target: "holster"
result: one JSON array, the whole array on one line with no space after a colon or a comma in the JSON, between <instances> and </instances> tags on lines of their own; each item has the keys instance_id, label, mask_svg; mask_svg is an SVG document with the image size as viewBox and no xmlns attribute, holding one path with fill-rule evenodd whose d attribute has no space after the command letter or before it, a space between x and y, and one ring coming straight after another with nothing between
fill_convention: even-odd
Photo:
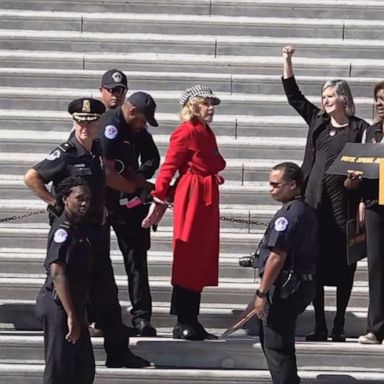
<instances>
[{"instance_id":1,"label":"holster","mask_svg":"<svg viewBox=\"0 0 384 384\"><path fill-rule=\"evenodd\" d=\"M301 284L301 280L299 276L295 271L291 270L283 270L280 274L278 282L279 292L280 290L280 295L279 295L281 299L287 299L295 293L299 288Z\"/></svg>"}]
</instances>

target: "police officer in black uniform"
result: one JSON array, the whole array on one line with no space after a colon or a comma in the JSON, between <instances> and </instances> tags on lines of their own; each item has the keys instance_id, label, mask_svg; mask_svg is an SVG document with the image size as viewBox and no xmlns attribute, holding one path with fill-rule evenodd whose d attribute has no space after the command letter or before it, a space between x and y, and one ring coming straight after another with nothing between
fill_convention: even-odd
<instances>
[{"instance_id":1,"label":"police officer in black uniform","mask_svg":"<svg viewBox=\"0 0 384 384\"><path fill-rule=\"evenodd\" d=\"M313 299L315 290L314 277L316 266L318 242L317 235L317 223L315 213L304 201L301 195L303 176L301 169L294 163L286 162L274 166L269 177L272 198L283 203L282 207L274 216L268 226L257 252L261 282L256 294L255 307L259 320L260 332L260 339L270 372L274 384L296 384L300 382L297 372L295 349L295 328L298 315L303 312Z\"/></svg>"},{"instance_id":2,"label":"police officer in black uniform","mask_svg":"<svg viewBox=\"0 0 384 384\"><path fill-rule=\"evenodd\" d=\"M147 251L150 247L150 230L141 226L142 221L148 213L148 206L141 204L146 201L153 184L146 180L153 176L160 163L160 155L151 135L146 128L148 122L152 126L159 126L154 116L156 107L154 100L149 94L142 92L137 92L132 94L122 106L107 112L102 117L102 128L100 136L104 159L107 170L107 205L109 213L109 220L117 236L120 249L123 255L128 281L129 294L132 305L132 322L140 336L156 336L156 330L150 323L152 312L152 302L148 280Z\"/></svg>"},{"instance_id":3,"label":"police officer in black uniform","mask_svg":"<svg viewBox=\"0 0 384 384\"><path fill-rule=\"evenodd\" d=\"M109 226L105 224L104 196L105 192L105 174L103 161L96 140L100 130L100 116L106 111L104 106L99 100L85 98L75 100L70 103L68 109L74 120L74 133L68 141L55 148L45 159L26 172L25 177L25 182L32 192L48 204L54 211L57 206L56 191L57 184L68 176L83 176L87 181L92 191L92 200L87 219L94 262L91 280L91 303L96 315L97 321L104 334L104 345L107 355L106 365L113 368L122 367L142 367L150 365L147 361L131 353L128 347L129 337L129 329L122 323L121 310L118 298L118 290L114 278L109 252L110 231ZM50 181L53 185L52 193L45 187Z\"/></svg>"},{"instance_id":4,"label":"police officer in black uniform","mask_svg":"<svg viewBox=\"0 0 384 384\"><path fill-rule=\"evenodd\" d=\"M44 384L89 384L93 382L95 371L95 362L86 319L86 304L89 288L92 264L91 246L83 220L88 210L91 199L91 192L85 180L79 177L72 176L63 180L59 186L58 200L65 205L63 214L53 221L48 237L47 255L44 265L47 274L47 278L37 298L36 313L43 325L44 333L45 354L46 366L44 374Z\"/></svg>"}]
</instances>

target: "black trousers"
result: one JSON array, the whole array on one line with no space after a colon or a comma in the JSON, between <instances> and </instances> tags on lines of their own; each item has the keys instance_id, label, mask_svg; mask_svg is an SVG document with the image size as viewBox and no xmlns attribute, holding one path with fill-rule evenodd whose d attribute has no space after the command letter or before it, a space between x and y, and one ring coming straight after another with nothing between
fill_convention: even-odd
<instances>
[{"instance_id":1,"label":"black trousers","mask_svg":"<svg viewBox=\"0 0 384 384\"><path fill-rule=\"evenodd\" d=\"M104 338L104 346L106 353L115 356L119 356L128 349L129 340L127 327L122 322L121 307L119 302L117 286L115 282L114 273L110 257L110 229L109 225L99 226L101 225L93 225L89 231L89 235L92 246L93 256L94 256L90 290L90 296L92 311L93 315L98 327L103 330Z\"/></svg>"},{"instance_id":2,"label":"black trousers","mask_svg":"<svg viewBox=\"0 0 384 384\"><path fill-rule=\"evenodd\" d=\"M272 294L268 316L266 320L259 320L259 328L260 340L267 363L269 369L272 377L273 384L299 384L300 380L297 373L297 367L295 349L295 336L296 322L298 315L302 313L312 300L314 295L315 287L314 282L302 282L297 292L287 299L280 299L279 294L279 288L276 288Z\"/></svg>"},{"instance_id":3,"label":"black trousers","mask_svg":"<svg viewBox=\"0 0 384 384\"><path fill-rule=\"evenodd\" d=\"M193 324L197 322L200 309L201 296L201 292L198 292L175 285L174 284L172 293L170 314L177 316L177 322L181 324Z\"/></svg>"},{"instance_id":4,"label":"black trousers","mask_svg":"<svg viewBox=\"0 0 384 384\"><path fill-rule=\"evenodd\" d=\"M369 301L367 325L368 330L374 333L378 339L384 339L384 207L376 205L366 210L367 251L368 265L369 291Z\"/></svg>"},{"instance_id":5,"label":"black trousers","mask_svg":"<svg viewBox=\"0 0 384 384\"><path fill-rule=\"evenodd\" d=\"M95 372L95 361L88 329L88 324L83 321L79 340L74 344L68 342L65 337L68 332L66 311L52 300L52 292L41 290L36 302L36 314L38 318L42 323L44 332L44 349L46 368L45 366L43 384L89 384L93 383Z\"/></svg>"},{"instance_id":6,"label":"black trousers","mask_svg":"<svg viewBox=\"0 0 384 384\"><path fill-rule=\"evenodd\" d=\"M125 270L128 278L128 287L129 295L132 306L131 314L132 316L132 321L134 325L142 319L150 321L152 314L152 300L150 291L148 275L147 254L150 244L149 238L150 234L149 229L140 228L142 219L139 216L136 223L128 222L124 223L122 221L111 223L117 237L119 246L124 259Z\"/></svg>"},{"instance_id":7,"label":"black trousers","mask_svg":"<svg viewBox=\"0 0 384 384\"><path fill-rule=\"evenodd\" d=\"M347 269L346 273L340 281L336 288L336 314L334 320L334 325L333 330L337 333L342 331L345 321L345 315L352 291L356 266L350 266L352 267ZM313 302L315 314L315 328L318 330L323 330L327 329L325 311L324 284L321 282L316 282L316 293Z\"/></svg>"}]
</instances>

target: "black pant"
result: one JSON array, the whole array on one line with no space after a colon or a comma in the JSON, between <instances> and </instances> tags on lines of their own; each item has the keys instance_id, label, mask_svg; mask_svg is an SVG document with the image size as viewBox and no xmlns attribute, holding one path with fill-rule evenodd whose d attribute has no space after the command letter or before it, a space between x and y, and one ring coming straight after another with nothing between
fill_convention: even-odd
<instances>
[{"instance_id":1,"label":"black pant","mask_svg":"<svg viewBox=\"0 0 384 384\"><path fill-rule=\"evenodd\" d=\"M341 278L339 283L336 288L336 312L333 329L337 333L341 333L344 326L346 309L351 295L354 280L355 268L348 268L346 274ZM321 282L317 282L315 295L313 303L315 314L315 326L316 330L326 330L327 328L325 313L324 284Z\"/></svg>"},{"instance_id":2,"label":"black pant","mask_svg":"<svg viewBox=\"0 0 384 384\"><path fill-rule=\"evenodd\" d=\"M192 291L192 290L175 285L174 284L172 293L170 314L177 316L178 323L183 324L193 324L197 322L200 308L201 292Z\"/></svg>"},{"instance_id":3,"label":"black pant","mask_svg":"<svg viewBox=\"0 0 384 384\"><path fill-rule=\"evenodd\" d=\"M374 333L378 339L384 339L384 207L378 206L374 206L366 210L367 251L368 265L369 291L369 297L368 320L367 322L368 330Z\"/></svg>"},{"instance_id":4,"label":"black pant","mask_svg":"<svg viewBox=\"0 0 384 384\"><path fill-rule=\"evenodd\" d=\"M149 229L141 228L141 218L137 218L137 223L125 223L120 221L112 224L118 240L119 247L123 255L125 268L128 279L128 287L129 295L132 306L131 314L133 315L132 321L134 325L141 319L150 321L152 314L152 301L148 278L147 251L149 248Z\"/></svg>"},{"instance_id":5,"label":"black pant","mask_svg":"<svg viewBox=\"0 0 384 384\"><path fill-rule=\"evenodd\" d=\"M115 282L113 269L109 253L110 247L110 230L109 225L99 226L101 225L95 225L90 228L89 233L94 259L91 280L90 295L92 310L97 326L103 331L104 337L104 346L106 353L115 356L121 355L128 347L129 341L127 328L122 322L121 308L118 296L118 289Z\"/></svg>"},{"instance_id":6,"label":"black pant","mask_svg":"<svg viewBox=\"0 0 384 384\"><path fill-rule=\"evenodd\" d=\"M36 314L38 318L42 323L44 332L44 349L46 368L45 366L43 384L89 384L93 383L95 372L95 361L87 324L84 320L81 326L81 332L79 340L74 344L68 342L65 337L68 332L67 317L65 310L52 299L52 293L42 289L37 299L36 310Z\"/></svg>"},{"instance_id":7,"label":"black pant","mask_svg":"<svg viewBox=\"0 0 384 384\"><path fill-rule=\"evenodd\" d=\"M296 384L300 382L297 372L297 367L295 351L295 337L296 321L299 314L301 314L310 303L313 298L315 287L314 282L302 282L297 292L287 299L280 299L279 294L279 288L276 288L272 294L272 298L267 319L263 321L259 320L259 326L260 340L267 363L269 369L272 377L273 384Z\"/></svg>"}]
</instances>

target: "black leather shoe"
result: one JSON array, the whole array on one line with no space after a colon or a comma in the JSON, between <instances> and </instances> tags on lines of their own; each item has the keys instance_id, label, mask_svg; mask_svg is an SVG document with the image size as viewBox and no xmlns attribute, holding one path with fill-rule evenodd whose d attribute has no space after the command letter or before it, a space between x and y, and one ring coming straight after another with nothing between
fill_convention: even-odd
<instances>
[{"instance_id":1,"label":"black leather shoe","mask_svg":"<svg viewBox=\"0 0 384 384\"><path fill-rule=\"evenodd\" d=\"M327 341L328 337L328 332L325 328L325 330L321 330L317 329L312 333L310 334L305 337L306 341Z\"/></svg>"},{"instance_id":2,"label":"black leather shoe","mask_svg":"<svg viewBox=\"0 0 384 384\"><path fill-rule=\"evenodd\" d=\"M149 361L138 356L133 354L130 350L126 350L124 354L119 356L112 357L108 353L106 363L105 365L109 368L143 368L148 367L151 365Z\"/></svg>"},{"instance_id":3,"label":"black leather shoe","mask_svg":"<svg viewBox=\"0 0 384 384\"><path fill-rule=\"evenodd\" d=\"M191 324L184 324L176 323L176 324L173 330L173 338L175 339L196 340L203 340L205 339L205 335L200 332Z\"/></svg>"},{"instance_id":4,"label":"black leather shoe","mask_svg":"<svg viewBox=\"0 0 384 384\"><path fill-rule=\"evenodd\" d=\"M135 327L137 332L139 336L146 337L155 337L157 336L157 332L155 328L151 325L151 323L147 320L142 319L135 322Z\"/></svg>"},{"instance_id":5,"label":"black leather shoe","mask_svg":"<svg viewBox=\"0 0 384 384\"><path fill-rule=\"evenodd\" d=\"M202 325L201 323L197 323L195 327L200 334L204 336L204 339L209 340L214 340L219 338L215 335L211 333L208 333Z\"/></svg>"},{"instance_id":6,"label":"black leather shoe","mask_svg":"<svg viewBox=\"0 0 384 384\"><path fill-rule=\"evenodd\" d=\"M335 327L332 331L331 336L332 341L335 342L345 342L346 340L345 332L343 328L341 329L335 329Z\"/></svg>"}]
</instances>

